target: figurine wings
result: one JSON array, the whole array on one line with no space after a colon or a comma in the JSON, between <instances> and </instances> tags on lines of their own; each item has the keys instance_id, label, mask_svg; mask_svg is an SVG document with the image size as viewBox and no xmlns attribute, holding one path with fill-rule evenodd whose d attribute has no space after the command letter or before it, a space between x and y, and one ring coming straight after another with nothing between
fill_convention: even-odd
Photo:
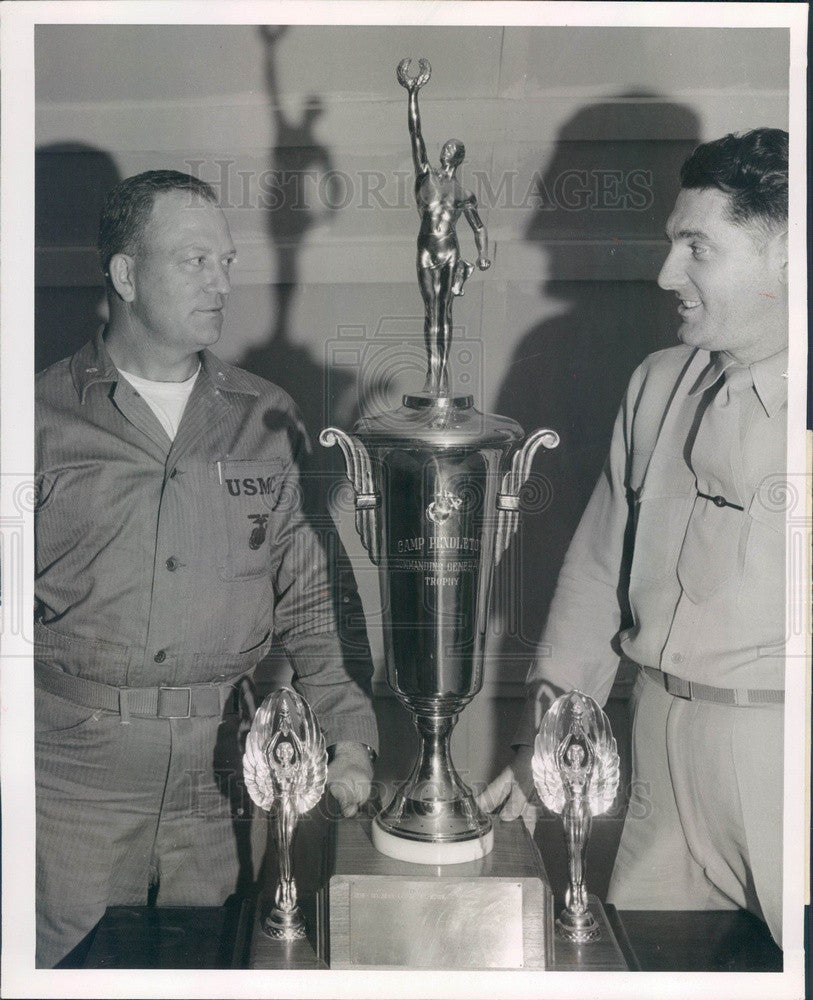
<instances>
[{"instance_id":1,"label":"figurine wings","mask_svg":"<svg viewBox=\"0 0 813 1000\"><path fill-rule=\"evenodd\" d=\"M299 816L308 811L321 799L327 777L327 756L324 737L314 714L307 702L289 688L283 688L268 696L257 711L247 738L243 761L244 781L252 800L264 810L271 810L287 800Z\"/></svg>"},{"instance_id":2,"label":"figurine wings","mask_svg":"<svg viewBox=\"0 0 813 1000\"><path fill-rule=\"evenodd\" d=\"M608 810L615 798L619 780L619 756L608 718L595 701L577 690L557 698L545 715L536 738L532 766L535 786L542 802L553 812L562 813L568 797L576 790L586 797L592 816L600 815ZM578 748L578 753L567 753L572 748Z\"/></svg>"}]
</instances>

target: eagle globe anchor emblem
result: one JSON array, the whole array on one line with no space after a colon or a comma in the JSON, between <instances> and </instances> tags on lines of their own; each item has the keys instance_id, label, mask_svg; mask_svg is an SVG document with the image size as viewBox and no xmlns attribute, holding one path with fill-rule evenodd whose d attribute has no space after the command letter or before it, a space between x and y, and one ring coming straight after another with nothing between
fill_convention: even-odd
<instances>
[{"instance_id":1,"label":"eagle globe anchor emblem","mask_svg":"<svg viewBox=\"0 0 813 1000\"><path fill-rule=\"evenodd\" d=\"M426 511L426 515L429 520L436 524L444 523L455 512L460 510L463 504L462 498L445 489L441 489L436 495L434 499L428 506Z\"/></svg>"}]
</instances>

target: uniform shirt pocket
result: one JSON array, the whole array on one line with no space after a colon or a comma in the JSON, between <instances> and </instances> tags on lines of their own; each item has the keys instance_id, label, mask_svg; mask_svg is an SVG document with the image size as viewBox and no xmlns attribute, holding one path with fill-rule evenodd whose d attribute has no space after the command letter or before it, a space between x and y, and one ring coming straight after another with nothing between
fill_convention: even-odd
<instances>
[{"instance_id":1,"label":"uniform shirt pocket","mask_svg":"<svg viewBox=\"0 0 813 1000\"><path fill-rule=\"evenodd\" d=\"M682 479L675 474L687 467L680 456L662 456L633 452L630 485L633 494L635 526L630 581L654 582L675 575L677 561L695 495L693 478L690 473Z\"/></svg>"},{"instance_id":2,"label":"uniform shirt pocket","mask_svg":"<svg viewBox=\"0 0 813 1000\"><path fill-rule=\"evenodd\" d=\"M270 562L270 549L274 509L279 499L283 467L282 459L261 460L223 460L211 464L210 475L216 496L217 523L214 530L219 534L218 557L219 576L226 581L258 577L268 573Z\"/></svg>"}]
</instances>

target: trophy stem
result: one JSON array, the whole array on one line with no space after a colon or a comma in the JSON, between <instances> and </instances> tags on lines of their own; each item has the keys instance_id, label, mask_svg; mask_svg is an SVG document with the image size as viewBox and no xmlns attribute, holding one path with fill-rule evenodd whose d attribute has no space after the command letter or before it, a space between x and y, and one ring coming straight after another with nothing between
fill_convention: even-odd
<instances>
[{"instance_id":1,"label":"trophy stem","mask_svg":"<svg viewBox=\"0 0 813 1000\"><path fill-rule=\"evenodd\" d=\"M276 843L279 869L279 880L276 888L273 908L263 921L263 931L274 939L293 940L305 937L306 931L304 918L297 903L297 891L293 875L291 851L298 816L289 799L284 799L276 808L274 818L274 838Z\"/></svg>"},{"instance_id":2,"label":"trophy stem","mask_svg":"<svg viewBox=\"0 0 813 1000\"><path fill-rule=\"evenodd\" d=\"M582 794L576 794L567 803L563 812L564 830L568 856L569 884L565 900L566 906L555 923L561 936L568 940L578 943L596 940L600 937L600 928L587 906L586 869L586 852L592 821L588 803Z\"/></svg>"},{"instance_id":3,"label":"trophy stem","mask_svg":"<svg viewBox=\"0 0 813 1000\"><path fill-rule=\"evenodd\" d=\"M492 820L479 809L470 790L457 773L451 761L450 737L458 715L419 714L413 710L413 720L421 740L418 756L409 777L398 789L392 802L377 816L373 826L373 843L378 850L391 857L410 862L436 865L461 863L482 858L493 849Z\"/></svg>"},{"instance_id":4,"label":"trophy stem","mask_svg":"<svg viewBox=\"0 0 813 1000\"><path fill-rule=\"evenodd\" d=\"M458 720L458 716L429 716L413 715L413 721L421 740L419 753L408 782L414 792L425 802L446 801L460 793L467 794L468 790L459 777L451 761L450 743L452 731Z\"/></svg>"}]
</instances>

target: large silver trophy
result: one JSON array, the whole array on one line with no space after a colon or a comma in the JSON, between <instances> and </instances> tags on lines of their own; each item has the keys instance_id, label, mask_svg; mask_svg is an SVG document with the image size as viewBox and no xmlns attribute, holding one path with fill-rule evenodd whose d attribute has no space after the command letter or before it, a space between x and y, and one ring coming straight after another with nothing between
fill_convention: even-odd
<instances>
[{"instance_id":1,"label":"large silver trophy","mask_svg":"<svg viewBox=\"0 0 813 1000\"><path fill-rule=\"evenodd\" d=\"M253 801L271 814L279 871L273 907L263 921L263 930L271 937L288 940L306 937L305 923L297 901L297 892L292 869L292 844L299 816L313 808L322 796L327 776L327 756L324 737L309 704L291 689L283 688L267 696L257 711L247 738L243 762L244 782Z\"/></svg>"},{"instance_id":2,"label":"large silver trophy","mask_svg":"<svg viewBox=\"0 0 813 1000\"><path fill-rule=\"evenodd\" d=\"M563 938L578 943L596 940L600 937L600 926L588 907L586 880L586 850L593 816L606 812L615 799L619 780L619 756L607 716L593 699L576 690L555 700L545 715L536 738L532 764L535 786L542 802L551 810L562 815L568 855L569 880L564 909L556 921L557 930Z\"/></svg>"},{"instance_id":3,"label":"large silver trophy","mask_svg":"<svg viewBox=\"0 0 813 1000\"><path fill-rule=\"evenodd\" d=\"M493 845L492 824L452 766L449 742L459 713L481 688L486 620L493 572L518 525L521 489L529 477L532 458L539 447L555 448L559 437L551 430L538 430L523 441L523 430L512 419L478 412L470 395L451 395L448 364L452 330L452 303L475 267L461 258L455 226L462 213L473 229L481 271L489 267L487 236L473 196L463 190L455 174L465 154L461 141L450 140L442 147L439 169L429 165L421 132L417 94L430 77L430 65L422 58L418 75L409 76L410 59L400 62L396 76L409 95L408 120L416 173L415 191L421 226L418 238L417 273L425 308L424 334L429 362L423 391L406 396L398 409L361 417L351 435L332 427L321 432L322 445L340 445L355 496L356 528L372 562L379 567L388 682L412 715L421 741L412 772L373 823L373 844L383 854L414 863L443 864L470 861L488 854Z\"/></svg>"}]
</instances>

